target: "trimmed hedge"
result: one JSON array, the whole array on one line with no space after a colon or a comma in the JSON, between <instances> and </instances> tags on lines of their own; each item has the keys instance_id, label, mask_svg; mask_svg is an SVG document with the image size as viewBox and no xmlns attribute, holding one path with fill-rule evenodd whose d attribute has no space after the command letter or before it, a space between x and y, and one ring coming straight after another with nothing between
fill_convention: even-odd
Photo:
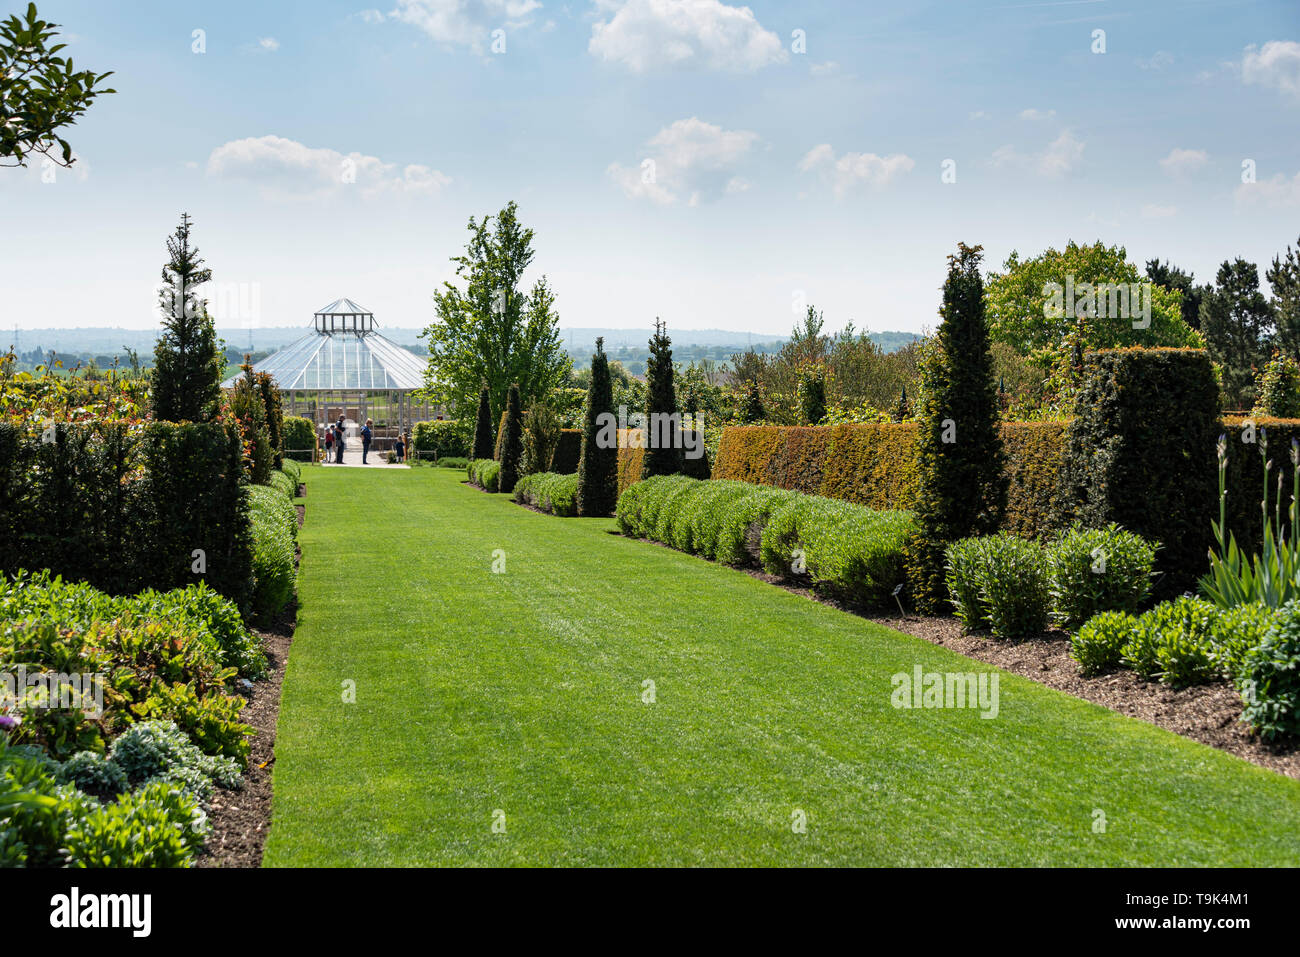
<instances>
[{"instance_id":1,"label":"trimmed hedge","mask_svg":"<svg viewBox=\"0 0 1300 957\"><path fill-rule=\"evenodd\" d=\"M290 500L297 497L297 482L285 470L279 469L272 472L268 486L281 492Z\"/></svg>"},{"instance_id":2,"label":"trimmed hedge","mask_svg":"<svg viewBox=\"0 0 1300 957\"><path fill-rule=\"evenodd\" d=\"M615 517L621 532L632 537L647 538L703 557L738 565L761 564L768 572L811 583L820 593L876 606L887 602L895 586L902 583L902 546L914 523L911 513L873 510L845 502L730 480L698 480L682 475L652 477L630 486L619 498Z\"/></svg>"},{"instance_id":3,"label":"trimmed hedge","mask_svg":"<svg viewBox=\"0 0 1300 957\"><path fill-rule=\"evenodd\" d=\"M298 462L291 460L286 460L283 466L282 471L286 474L296 483L302 483L302 469Z\"/></svg>"},{"instance_id":4,"label":"trimmed hedge","mask_svg":"<svg viewBox=\"0 0 1300 957\"><path fill-rule=\"evenodd\" d=\"M735 426L724 429L712 477L752 482L853 502L875 509L911 509L917 494L916 452L917 424L910 423L855 423L821 427ZM1005 529L1023 537L1041 537L1051 531L1056 499L1056 480L1066 422L1003 423L1002 434L1009 484Z\"/></svg>"},{"instance_id":5,"label":"trimmed hedge","mask_svg":"<svg viewBox=\"0 0 1300 957\"><path fill-rule=\"evenodd\" d=\"M435 458L451 457L468 458L473 437L474 422L467 420L452 419L418 422L414 424L411 437L412 451L419 453L433 453Z\"/></svg>"},{"instance_id":6,"label":"trimmed hedge","mask_svg":"<svg viewBox=\"0 0 1300 957\"><path fill-rule=\"evenodd\" d=\"M1160 348L1091 351L1084 356L1084 380L1076 401L1076 415L1067 428L1060 477L1058 505L1062 525L1075 518L1095 529L1113 522L1163 546L1156 561L1162 576L1154 585L1157 596L1167 596L1195 588L1197 579L1207 570L1207 551L1212 542L1210 523L1217 513L1215 444L1219 433L1218 388L1209 357L1204 350Z\"/></svg>"},{"instance_id":7,"label":"trimmed hedge","mask_svg":"<svg viewBox=\"0 0 1300 957\"><path fill-rule=\"evenodd\" d=\"M541 510L558 516L569 517L577 515L577 473L563 474L547 472L532 474L522 477L516 485L514 492L514 501L533 506Z\"/></svg>"},{"instance_id":8,"label":"trimmed hedge","mask_svg":"<svg viewBox=\"0 0 1300 957\"><path fill-rule=\"evenodd\" d=\"M284 458L286 462L291 460L311 462L318 458L319 439L316 428L310 420L296 416L285 416L283 420L283 434Z\"/></svg>"},{"instance_id":9,"label":"trimmed hedge","mask_svg":"<svg viewBox=\"0 0 1300 957\"><path fill-rule=\"evenodd\" d=\"M297 513L292 503L280 490L263 486L250 486L248 490L254 553L255 588L253 598L253 612L262 623L269 623L285 607L293 596L296 583L295 548L297 529Z\"/></svg>"},{"instance_id":10,"label":"trimmed hedge","mask_svg":"<svg viewBox=\"0 0 1300 957\"><path fill-rule=\"evenodd\" d=\"M560 434L559 439L552 456L549 471L559 474L577 473L581 453L582 435L582 429L563 429Z\"/></svg>"},{"instance_id":11,"label":"trimmed hedge","mask_svg":"<svg viewBox=\"0 0 1300 957\"><path fill-rule=\"evenodd\" d=\"M470 461L466 467L468 479L470 484L489 492L499 492L499 476L501 468L500 462L492 459L476 459Z\"/></svg>"},{"instance_id":12,"label":"trimmed hedge","mask_svg":"<svg viewBox=\"0 0 1300 957\"><path fill-rule=\"evenodd\" d=\"M42 567L69 580L83 581L112 594L132 594L148 588L167 590L203 581L247 611L253 590L252 554L239 433L235 427L216 423L185 424L149 423L139 426L105 422L55 426L48 443L10 423L0 423L0 573ZM204 572L193 570L201 551Z\"/></svg>"},{"instance_id":13,"label":"trimmed hedge","mask_svg":"<svg viewBox=\"0 0 1300 957\"><path fill-rule=\"evenodd\" d=\"M1262 514L1260 505L1264 492L1264 457L1260 454L1265 442L1269 458L1273 463L1268 492L1271 515L1276 503L1278 475L1282 475L1281 512L1284 526L1289 513L1295 468L1290 459L1291 442L1300 439L1300 420L1237 416L1224 418L1222 428L1227 438L1227 525L1240 547L1249 551L1258 551L1262 544ZM1211 517L1218 521L1217 507ZM1253 429L1246 425L1253 422Z\"/></svg>"}]
</instances>

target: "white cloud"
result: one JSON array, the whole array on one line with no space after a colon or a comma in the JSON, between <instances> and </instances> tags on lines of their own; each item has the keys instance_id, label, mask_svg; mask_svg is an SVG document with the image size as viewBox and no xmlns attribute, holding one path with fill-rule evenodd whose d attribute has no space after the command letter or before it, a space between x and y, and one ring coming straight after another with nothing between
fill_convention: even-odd
<instances>
[{"instance_id":1,"label":"white cloud","mask_svg":"<svg viewBox=\"0 0 1300 957\"><path fill-rule=\"evenodd\" d=\"M1168 155L1159 161L1159 165L1170 175L1183 175L1197 170L1205 166L1208 160L1208 155L1206 151L1200 150L1174 148Z\"/></svg>"},{"instance_id":2,"label":"white cloud","mask_svg":"<svg viewBox=\"0 0 1300 957\"><path fill-rule=\"evenodd\" d=\"M980 120L990 118L991 114L983 110L979 110L977 111L973 111L968 114L968 118L971 120Z\"/></svg>"},{"instance_id":3,"label":"white cloud","mask_svg":"<svg viewBox=\"0 0 1300 957\"><path fill-rule=\"evenodd\" d=\"M1164 50L1158 50L1149 58L1138 58L1136 62L1140 69L1151 71L1159 71L1173 64L1174 58L1172 54Z\"/></svg>"},{"instance_id":4,"label":"white cloud","mask_svg":"<svg viewBox=\"0 0 1300 957\"><path fill-rule=\"evenodd\" d=\"M1259 50L1252 44L1245 48L1241 67L1242 81L1247 84L1256 84L1269 88L1275 88L1293 96L1300 97L1300 43L1292 41L1269 41Z\"/></svg>"},{"instance_id":5,"label":"white cloud","mask_svg":"<svg viewBox=\"0 0 1300 957\"><path fill-rule=\"evenodd\" d=\"M286 138L269 135L227 142L213 150L207 161L206 174L215 178L246 180L258 184L264 197L278 199L320 199L347 189L357 189L367 198L383 193L436 195L452 180L428 166L413 164L400 168L376 157L354 152L346 155L328 148L313 148Z\"/></svg>"},{"instance_id":6,"label":"white cloud","mask_svg":"<svg viewBox=\"0 0 1300 957\"><path fill-rule=\"evenodd\" d=\"M751 72L775 63L785 62L788 58L779 36L761 27L750 8L729 6L716 0L629 0L614 11L609 4L596 4L602 17L612 12L610 19L595 22L588 46L589 53L607 62L618 63L635 72L678 66L697 66L711 70L733 72Z\"/></svg>"},{"instance_id":7,"label":"white cloud","mask_svg":"<svg viewBox=\"0 0 1300 957\"><path fill-rule=\"evenodd\" d=\"M380 23L384 20L384 16L378 9L367 9L356 14L362 21L368 24L376 24Z\"/></svg>"},{"instance_id":8,"label":"white cloud","mask_svg":"<svg viewBox=\"0 0 1300 957\"><path fill-rule=\"evenodd\" d=\"M814 173L831 186L837 198L841 198L852 189L859 185L882 187L901 174L911 171L915 165L914 161L906 154L891 154L883 157L874 153L859 153L847 152L837 157L830 144L820 144L809 151L798 164L798 169L805 173Z\"/></svg>"},{"instance_id":9,"label":"white cloud","mask_svg":"<svg viewBox=\"0 0 1300 957\"><path fill-rule=\"evenodd\" d=\"M632 198L645 198L663 206L684 202L691 207L730 193L742 192L750 187L749 182L738 175L739 169L759 139L758 134L747 131L729 131L692 117L677 121L657 133L647 144L647 155L636 167L630 168L612 162L606 173Z\"/></svg>"},{"instance_id":10,"label":"white cloud","mask_svg":"<svg viewBox=\"0 0 1300 957\"><path fill-rule=\"evenodd\" d=\"M816 63L811 66L809 71L812 76L821 76L832 75L838 73L840 69L840 64L836 61L827 61L823 63Z\"/></svg>"},{"instance_id":11,"label":"white cloud","mask_svg":"<svg viewBox=\"0 0 1300 957\"><path fill-rule=\"evenodd\" d=\"M1145 219L1153 219L1168 218L1174 216L1178 211L1178 206L1162 206L1154 204L1144 204L1140 210L1141 217Z\"/></svg>"},{"instance_id":12,"label":"white cloud","mask_svg":"<svg viewBox=\"0 0 1300 957\"><path fill-rule=\"evenodd\" d=\"M272 37L265 37L258 40L258 47L265 52L276 52L280 47L279 41Z\"/></svg>"},{"instance_id":13,"label":"white cloud","mask_svg":"<svg viewBox=\"0 0 1300 957\"><path fill-rule=\"evenodd\" d=\"M1033 121L1044 120L1054 118L1057 112L1053 109L1045 110L1045 111L1034 108L1030 108L1022 111L1019 115L1021 119Z\"/></svg>"},{"instance_id":14,"label":"white cloud","mask_svg":"<svg viewBox=\"0 0 1300 957\"><path fill-rule=\"evenodd\" d=\"M397 6L387 17L419 28L434 40L449 46L463 47L481 55L490 44L492 31L498 29L519 29L532 24L532 14L543 7L539 0L397 0ZM368 17L373 11L364 11L362 17L368 22L378 22Z\"/></svg>"},{"instance_id":15,"label":"white cloud","mask_svg":"<svg viewBox=\"0 0 1300 957\"><path fill-rule=\"evenodd\" d=\"M1261 180L1255 183L1238 185L1235 192L1235 198L1238 203L1245 205L1261 203L1270 208L1300 206L1300 172L1290 179L1281 173L1267 180Z\"/></svg>"},{"instance_id":16,"label":"white cloud","mask_svg":"<svg viewBox=\"0 0 1300 957\"><path fill-rule=\"evenodd\" d=\"M992 158L993 165L1026 168L1050 178L1059 178L1071 172L1082 159L1085 143L1074 136L1070 130L1065 130L1041 152L1026 154L1021 153L1011 146L1006 145L994 151Z\"/></svg>"}]
</instances>

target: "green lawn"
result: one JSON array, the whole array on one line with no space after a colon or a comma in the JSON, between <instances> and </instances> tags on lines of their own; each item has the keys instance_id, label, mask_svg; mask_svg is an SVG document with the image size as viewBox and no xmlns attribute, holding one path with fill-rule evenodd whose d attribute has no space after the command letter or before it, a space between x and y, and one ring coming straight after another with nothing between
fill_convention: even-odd
<instances>
[{"instance_id":1,"label":"green lawn","mask_svg":"<svg viewBox=\"0 0 1300 957\"><path fill-rule=\"evenodd\" d=\"M989 667L692 557L608 534L612 521L549 518L462 485L460 471L328 469L308 468L299 619L280 711L267 865L743 865L1262 865L1300 862L1300 783L1009 674L1000 677L1000 714L988 721L976 710L904 710L891 706L891 675L922 665L926 671L989 671ZM505 573L491 572L495 549L505 550ZM644 680L655 682L656 702L642 703ZM345 681L355 681L356 703L342 703ZM797 810L807 816L806 834L791 828ZM504 811L505 833L493 832L495 811ZM1094 810L1105 815L1105 833L1094 833Z\"/></svg>"}]
</instances>

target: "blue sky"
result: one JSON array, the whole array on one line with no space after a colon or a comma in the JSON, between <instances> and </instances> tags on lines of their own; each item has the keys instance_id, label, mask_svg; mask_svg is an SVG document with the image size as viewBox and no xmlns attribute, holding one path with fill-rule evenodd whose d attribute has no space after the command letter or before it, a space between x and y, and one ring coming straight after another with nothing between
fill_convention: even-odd
<instances>
[{"instance_id":1,"label":"blue sky","mask_svg":"<svg viewBox=\"0 0 1300 957\"><path fill-rule=\"evenodd\" d=\"M343 295L372 308L381 326L424 326L432 316L431 297L464 244L466 220L515 200L536 234L536 270L550 276L563 326L646 327L659 315L674 329L711 328L784 335L803 301L824 309L829 327L915 330L934 326L946 256L958 241L983 244L991 268L1015 248L1028 255L1072 239L1125 245L1133 261L1165 257L1207 280L1222 259L1241 255L1261 265L1300 237L1300 4L1292 2L966 2L725 4L718 1L441 0L226 2L114 3L44 0L41 14L63 25L77 67L113 71L117 94L97 101L69 137L82 161L74 170L0 170L0 287L7 307L0 326L150 326L165 238L185 209L214 276L220 326L309 324L312 310ZM1254 160L1256 183L1242 183L1242 161ZM942 182L944 160L955 162L956 182ZM6 0L0 15L26 7Z\"/></svg>"}]
</instances>

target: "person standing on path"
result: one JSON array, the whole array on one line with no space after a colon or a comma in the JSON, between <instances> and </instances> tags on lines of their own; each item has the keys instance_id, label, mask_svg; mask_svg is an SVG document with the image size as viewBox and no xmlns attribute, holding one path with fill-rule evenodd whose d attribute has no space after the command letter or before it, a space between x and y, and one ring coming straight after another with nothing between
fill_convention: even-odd
<instances>
[{"instance_id":1,"label":"person standing on path","mask_svg":"<svg viewBox=\"0 0 1300 957\"><path fill-rule=\"evenodd\" d=\"M325 464L332 462L333 453L334 433L333 426L326 426L324 442L325 450Z\"/></svg>"},{"instance_id":2,"label":"person standing on path","mask_svg":"<svg viewBox=\"0 0 1300 957\"><path fill-rule=\"evenodd\" d=\"M337 456L336 460L338 464L343 464L345 447L345 433L342 426L336 426L335 443L337 450Z\"/></svg>"},{"instance_id":3,"label":"person standing on path","mask_svg":"<svg viewBox=\"0 0 1300 957\"><path fill-rule=\"evenodd\" d=\"M362 464L367 464L367 458L373 433L371 428L372 420L367 418L365 424L361 430L362 446L363 457Z\"/></svg>"}]
</instances>

